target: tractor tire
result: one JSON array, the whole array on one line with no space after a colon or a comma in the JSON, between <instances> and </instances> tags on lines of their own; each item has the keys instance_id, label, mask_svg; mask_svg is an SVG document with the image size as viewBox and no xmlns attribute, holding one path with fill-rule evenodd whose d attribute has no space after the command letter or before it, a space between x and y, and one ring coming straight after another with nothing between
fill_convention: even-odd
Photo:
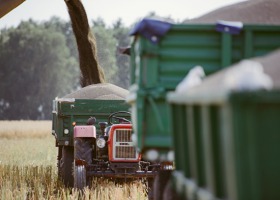
<instances>
[{"instance_id":1,"label":"tractor tire","mask_svg":"<svg viewBox=\"0 0 280 200\"><path fill-rule=\"evenodd\" d=\"M74 156L74 151L73 147L68 147L64 146L62 149L62 156L60 160L59 167L58 172L59 170L60 178L61 180L66 187L73 187L74 185L74 180L72 168L73 168Z\"/></svg>"},{"instance_id":2,"label":"tractor tire","mask_svg":"<svg viewBox=\"0 0 280 200\"><path fill-rule=\"evenodd\" d=\"M172 171L170 170L162 170L160 171L159 171L154 180L153 189L153 199L156 200L162 200L164 197L164 191L167 184L171 176Z\"/></svg>"},{"instance_id":3,"label":"tractor tire","mask_svg":"<svg viewBox=\"0 0 280 200\"><path fill-rule=\"evenodd\" d=\"M75 138L74 141L74 156L75 160L79 160L84 161L88 164L92 164L93 146L93 140L88 138Z\"/></svg>"},{"instance_id":4,"label":"tractor tire","mask_svg":"<svg viewBox=\"0 0 280 200\"><path fill-rule=\"evenodd\" d=\"M84 165L74 165L74 187L80 190L83 190L87 185L86 168Z\"/></svg>"},{"instance_id":5,"label":"tractor tire","mask_svg":"<svg viewBox=\"0 0 280 200\"><path fill-rule=\"evenodd\" d=\"M78 189L82 190L84 187L89 186L90 180L87 176L86 169L86 165L92 164L93 148L93 139L91 138L75 138L74 141L74 157L75 161L74 166L74 187Z\"/></svg>"}]
</instances>

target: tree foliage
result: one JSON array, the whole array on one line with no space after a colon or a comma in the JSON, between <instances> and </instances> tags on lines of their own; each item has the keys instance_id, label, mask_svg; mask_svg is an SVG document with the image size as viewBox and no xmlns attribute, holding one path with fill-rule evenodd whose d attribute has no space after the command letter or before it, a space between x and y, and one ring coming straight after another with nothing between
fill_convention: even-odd
<instances>
[{"instance_id":1,"label":"tree foliage","mask_svg":"<svg viewBox=\"0 0 280 200\"><path fill-rule=\"evenodd\" d=\"M23 119L51 119L52 101L55 97L61 97L79 88L79 83L80 73L77 47L70 21L64 21L56 17L54 17L47 21L39 22L31 20L21 22L17 27L7 28L0 30L0 78L1 82L0 87L0 120ZM130 38L128 35L130 27L125 27L120 19L116 20L111 27L107 26L101 17L91 22L91 29L96 38L97 44L97 54L100 65L104 70L106 81L124 88L128 90L130 73L129 66L129 56L121 54L117 52L117 47L125 47L130 45Z\"/></svg>"},{"instance_id":2,"label":"tree foliage","mask_svg":"<svg viewBox=\"0 0 280 200\"><path fill-rule=\"evenodd\" d=\"M65 37L61 32L57 31L52 27L46 28L45 24L39 24L31 20L26 22L22 22L17 28L13 28L1 31L0 40L0 60L1 66L0 77L1 81L0 94L0 101L3 102L0 106L0 111L1 119L41 119L50 118L52 100L57 96L66 94L72 90L77 84L77 71L76 67L77 63L75 59L71 57L70 52L67 46Z\"/></svg>"},{"instance_id":3,"label":"tree foliage","mask_svg":"<svg viewBox=\"0 0 280 200\"><path fill-rule=\"evenodd\" d=\"M95 35L97 46L97 54L99 63L102 68L103 68L106 82L108 82L113 83L114 78L113 78L115 74L117 69L116 62L115 54L116 44L117 42L113 35L112 31L108 28L107 29L103 20L99 18L97 21L93 21L92 30L93 34Z\"/></svg>"},{"instance_id":4,"label":"tree foliage","mask_svg":"<svg viewBox=\"0 0 280 200\"><path fill-rule=\"evenodd\" d=\"M114 81L119 84L119 86L126 88L129 86L130 76L130 58L128 55L124 55L119 53L116 53L117 70L116 73ZM130 41L129 32L130 28L124 26L121 20L119 18L113 25L113 35L116 39L118 42L117 46L120 47L129 47L130 45Z\"/></svg>"}]
</instances>

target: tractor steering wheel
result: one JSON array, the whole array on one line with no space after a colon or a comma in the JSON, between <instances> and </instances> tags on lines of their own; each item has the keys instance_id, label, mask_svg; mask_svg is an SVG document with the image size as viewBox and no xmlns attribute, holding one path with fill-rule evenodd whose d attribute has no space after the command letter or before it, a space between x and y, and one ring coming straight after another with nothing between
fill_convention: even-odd
<instances>
[{"instance_id":1,"label":"tractor steering wheel","mask_svg":"<svg viewBox=\"0 0 280 200\"><path fill-rule=\"evenodd\" d=\"M125 122L127 123L131 123L131 121L123 117L117 116L122 114L126 114L130 115L130 112L124 111L117 111L119 112L115 112L110 115L109 114L108 120L108 124L112 125L117 123L112 122L112 119L116 119L119 120L119 123Z\"/></svg>"}]
</instances>

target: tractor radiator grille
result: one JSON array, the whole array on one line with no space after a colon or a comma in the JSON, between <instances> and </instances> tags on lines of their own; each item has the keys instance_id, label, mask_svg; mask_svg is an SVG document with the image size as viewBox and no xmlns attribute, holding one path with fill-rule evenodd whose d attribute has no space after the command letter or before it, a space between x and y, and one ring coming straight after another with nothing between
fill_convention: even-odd
<instances>
[{"instance_id":1,"label":"tractor radiator grille","mask_svg":"<svg viewBox=\"0 0 280 200\"><path fill-rule=\"evenodd\" d=\"M135 146L132 143L131 137L132 131L131 129L117 129L116 131L115 129L114 142L114 159L119 160L134 160L138 158L138 154L137 154Z\"/></svg>"},{"instance_id":2,"label":"tractor radiator grille","mask_svg":"<svg viewBox=\"0 0 280 200\"><path fill-rule=\"evenodd\" d=\"M117 146L119 147L116 147L116 158L135 158L136 154L136 152L135 147Z\"/></svg>"},{"instance_id":3,"label":"tractor radiator grille","mask_svg":"<svg viewBox=\"0 0 280 200\"><path fill-rule=\"evenodd\" d=\"M116 130L116 142L132 142L131 140L131 136L132 132L130 129L118 130L120 129Z\"/></svg>"}]
</instances>

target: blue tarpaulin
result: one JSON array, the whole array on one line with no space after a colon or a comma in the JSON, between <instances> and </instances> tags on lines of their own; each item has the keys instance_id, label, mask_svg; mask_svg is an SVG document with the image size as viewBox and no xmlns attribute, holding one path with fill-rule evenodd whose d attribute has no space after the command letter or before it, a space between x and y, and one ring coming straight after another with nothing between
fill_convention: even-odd
<instances>
[{"instance_id":1,"label":"blue tarpaulin","mask_svg":"<svg viewBox=\"0 0 280 200\"><path fill-rule=\"evenodd\" d=\"M223 32L231 34L239 34L243 27L243 23L241 22L224 21L221 20L216 23L216 30L220 32Z\"/></svg>"},{"instance_id":2,"label":"blue tarpaulin","mask_svg":"<svg viewBox=\"0 0 280 200\"><path fill-rule=\"evenodd\" d=\"M139 34L151 41L151 42L155 44L159 42L160 38L161 37L165 35L168 31L171 28L172 24L168 22L158 20L146 18L145 18L139 22L131 31L129 34L131 35L135 35Z\"/></svg>"}]
</instances>

